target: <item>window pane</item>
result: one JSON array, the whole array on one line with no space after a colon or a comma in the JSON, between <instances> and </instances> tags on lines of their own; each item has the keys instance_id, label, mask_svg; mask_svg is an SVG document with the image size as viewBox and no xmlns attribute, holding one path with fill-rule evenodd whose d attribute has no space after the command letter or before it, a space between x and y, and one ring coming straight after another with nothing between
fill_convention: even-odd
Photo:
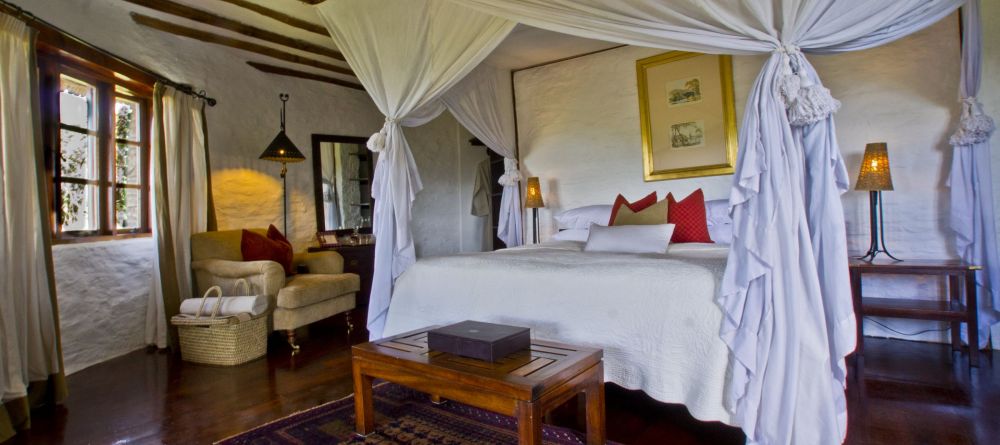
<instances>
[{"instance_id":1,"label":"window pane","mask_svg":"<svg viewBox=\"0 0 1000 445\"><path fill-rule=\"evenodd\" d=\"M60 165L60 174L64 177L71 177L92 180L98 180L98 171L97 167L98 159L96 150L97 146L96 136L63 129L60 133L61 142Z\"/></svg>"},{"instance_id":2,"label":"window pane","mask_svg":"<svg viewBox=\"0 0 1000 445\"><path fill-rule=\"evenodd\" d=\"M87 231L98 230L99 226L98 219L98 186L68 183L62 183L60 187L62 231Z\"/></svg>"},{"instance_id":3,"label":"window pane","mask_svg":"<svg viewBox=\"0 0 1000 445\"><path fill-rule=\"evenodd\" d=\"M140 190L131 188L116 188L115 197L115 205L116 223L118 229L135 229L140 227L141 223L140 217L142 209Z\"/></svg>"},{"instance_id":4,"label":"window pane","mask_svg":"<svg viewBox=\"0 0 1000 445\"><path fill-rule=\"evenodd\" d=\"M115 105L116 120L115 135L116 139L123 139L133 141L139 141L139 134L140 110L137 102L117 97Z\"/></svg>"},{"instance_id":5,"label":"window pane","mask_svg":"<svg viewBox=\"0 0 1000 445\"><path fill-rule=\"evenodd\" d=\"M141 162L140 156L141 152L140 147L121 143L117 144L115 163L116 182L127 184L140 184Z\"/></svg>"},{"instance_id":6,"label":"window pane","mask_svg":"<svg viewBox=\"0 0 1000 445\"><path fill-rule=\"evenodd\" d=\"M62 123L92 130L96 129L95 124L96 105L95 98L95 87L91 85L63 74L60 78L60 119Z\"/></svg>"}]
</instances>

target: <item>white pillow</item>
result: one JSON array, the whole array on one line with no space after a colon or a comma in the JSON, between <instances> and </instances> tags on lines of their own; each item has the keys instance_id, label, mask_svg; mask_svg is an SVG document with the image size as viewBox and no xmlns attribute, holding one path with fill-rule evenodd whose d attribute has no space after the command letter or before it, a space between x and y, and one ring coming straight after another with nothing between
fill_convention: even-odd
<instances>
[{"instance_id":1,"label":"white pillow","mask_svg":"<svg viewBox=\"0 0 1000 445\"><path fill-rule=\"evenodd\" d=\"M604 226L593 224L590 228L589 238L584 248L584 252L653 253L663 254L667 251L672 234L675 228L675 224Z\"/></svg>"},{"instance_id":2,"label":"white pillow","mask_svg":"<svg viewBox=\"0 0 1000 445\"><path fill-rule=\"evenodd\" d=\"M612 209L612 205L591 205L570 209L562 212L555 216L556 221L559 229L589 229L591 224L607 225L610 219Z\"/></svg>"},{"instance_id":3,"label":"white pillow","mask_svg":"<svg viewBox=\"0 0 1000 445\"><path fill-rule=\"evenodd\" d=\"M709 225L708 230L710 237L714 243L723 244L731 244L733 235L733 224L717 224L715 225Z\"/></svg>"},{"instance_id":4,"label":"white pillow","mask_svg":"<svg viewBox=\"0 0 1000 445\"><path fill-rule=\"evenodd\" d=\"M573 241L586 242L589 237L589 229L565 229L567 230L562 230L557 233L551 238L556 241Z\"/></svg>"},{"instance_id":5,"label":"white pillow","mask_svg":"<svg viewBox=\"0 0 1000 445\"><path fill-rule=\"evenodd\" d=\"M732 224L733 222L729 214L729 203L728 199L721 199L719 200L711 200L705 202L706 212L706 221L708 226Z\"/></svg>"}]
</instances>

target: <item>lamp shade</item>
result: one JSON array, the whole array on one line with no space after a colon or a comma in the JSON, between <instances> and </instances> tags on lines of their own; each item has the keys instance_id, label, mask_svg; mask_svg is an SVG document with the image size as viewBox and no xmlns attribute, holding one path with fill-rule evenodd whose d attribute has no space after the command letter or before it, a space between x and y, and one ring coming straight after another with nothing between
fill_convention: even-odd
<instances>
[{"instance_id":1,"label":"lamp shade","mask_svg":"<svg viewBox=\"0 0 1000 445\"><path fill-rule=\"evenodd\" d=\"M525 204L526 208L543 208L544 204L541 193L539 178L537 177L529 177L527 180L527 185L526 202Z\"/></svg>"},{"instance_id":2,"label":"lamp shade","mask_svg":"<svg viewBox=\"0 0 1000 445\"><path fill-rule=\"evenodd\" d=\"M856 186L856 190L867 190L872 191L893 190L889 161L887 153L887 144L883 142L867 144L861 166Z\"/></svg>"},{"instance_id":3,"label":"lamp shade","mask_svg":"<svg viewBox=\"0 0 1000 445\"><path fill-rule=\"evenodd\" d=\"M287 136L284 130L281 130L260 156L259 159L287 163L301 162L306 159L301 152Z\"/></svg>"}]
</instances>

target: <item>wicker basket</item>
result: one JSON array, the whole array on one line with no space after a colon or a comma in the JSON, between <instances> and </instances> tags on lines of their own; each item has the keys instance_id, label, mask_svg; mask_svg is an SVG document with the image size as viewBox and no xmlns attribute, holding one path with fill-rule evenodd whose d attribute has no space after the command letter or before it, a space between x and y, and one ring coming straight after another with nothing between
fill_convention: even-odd
<instances>
[{"instance_id":1,"label":"wicker basket","mask_svg":"<svg viewBox=\"0 0 1000 445\"><path fill-rule=\"evenodd\" d=\"M202 304L195 316L181 314L171 318L171 323L178 328L182 360L191 362L211 365L230 366L238 365L261 357L267 353L267 312L252 318L249 313L236 316L219 317L218 312L221 305L222 289L218 286L212 286L202 298ZM206 299L213 293L217 293L219 298L210 316L205 317L201 315Z\"/></svg>"}]
</instances>

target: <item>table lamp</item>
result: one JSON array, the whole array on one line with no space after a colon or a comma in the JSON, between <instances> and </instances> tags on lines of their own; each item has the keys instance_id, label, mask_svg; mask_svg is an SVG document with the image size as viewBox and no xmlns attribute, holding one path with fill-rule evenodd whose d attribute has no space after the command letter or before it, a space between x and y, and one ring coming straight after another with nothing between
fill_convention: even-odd
<instances>
[{"instance_id":1,"label":"table lamp","mask_svg":"<svg viewBox=\"0 0 1000 445\"><path fill-rule=\"evenodd\" d=\"M531 208L533 213L533 241L536 245L539 241L538 226L538 208L543 208L544 204L541 193L539 178L537 177L529 177L527 180L527 187L525 207L527 208Z\"/></svg>"},{"instance_id":2,"label":"table lamp","mask_svg":"<svg viewBox=\"0 0 1000 445\"><path fill-rule=\"evenodd\" d=\"M289 94L281 93L278 98L282 101L282 107L280 115L280 131L260 156L259 159L279 162L282 164L281 176L283 185L283 207L284 235L288 237L287 220L287 187L286 178L287 168L286 164L304 161L305 157L301 152L287 136L285 132L286 103L289 98Z\"/></svg>"},{"instance_id":3,"label":"table lamp","mask_svg":"<svg viewBox=\"0 0 1000 445\"><path fill-rule=\"evenodd\" d=\"M902 261L891 255L885 246L882 195L883 190L893 190L893 188L887 151L887 144L883 142L867 143L855 190L868 190L870 199L870 233L871 239L870 246L866 254L858 258L865 261L873 261L878 253L884 253L895 261Z\"/></svg>"}]
</instances>

